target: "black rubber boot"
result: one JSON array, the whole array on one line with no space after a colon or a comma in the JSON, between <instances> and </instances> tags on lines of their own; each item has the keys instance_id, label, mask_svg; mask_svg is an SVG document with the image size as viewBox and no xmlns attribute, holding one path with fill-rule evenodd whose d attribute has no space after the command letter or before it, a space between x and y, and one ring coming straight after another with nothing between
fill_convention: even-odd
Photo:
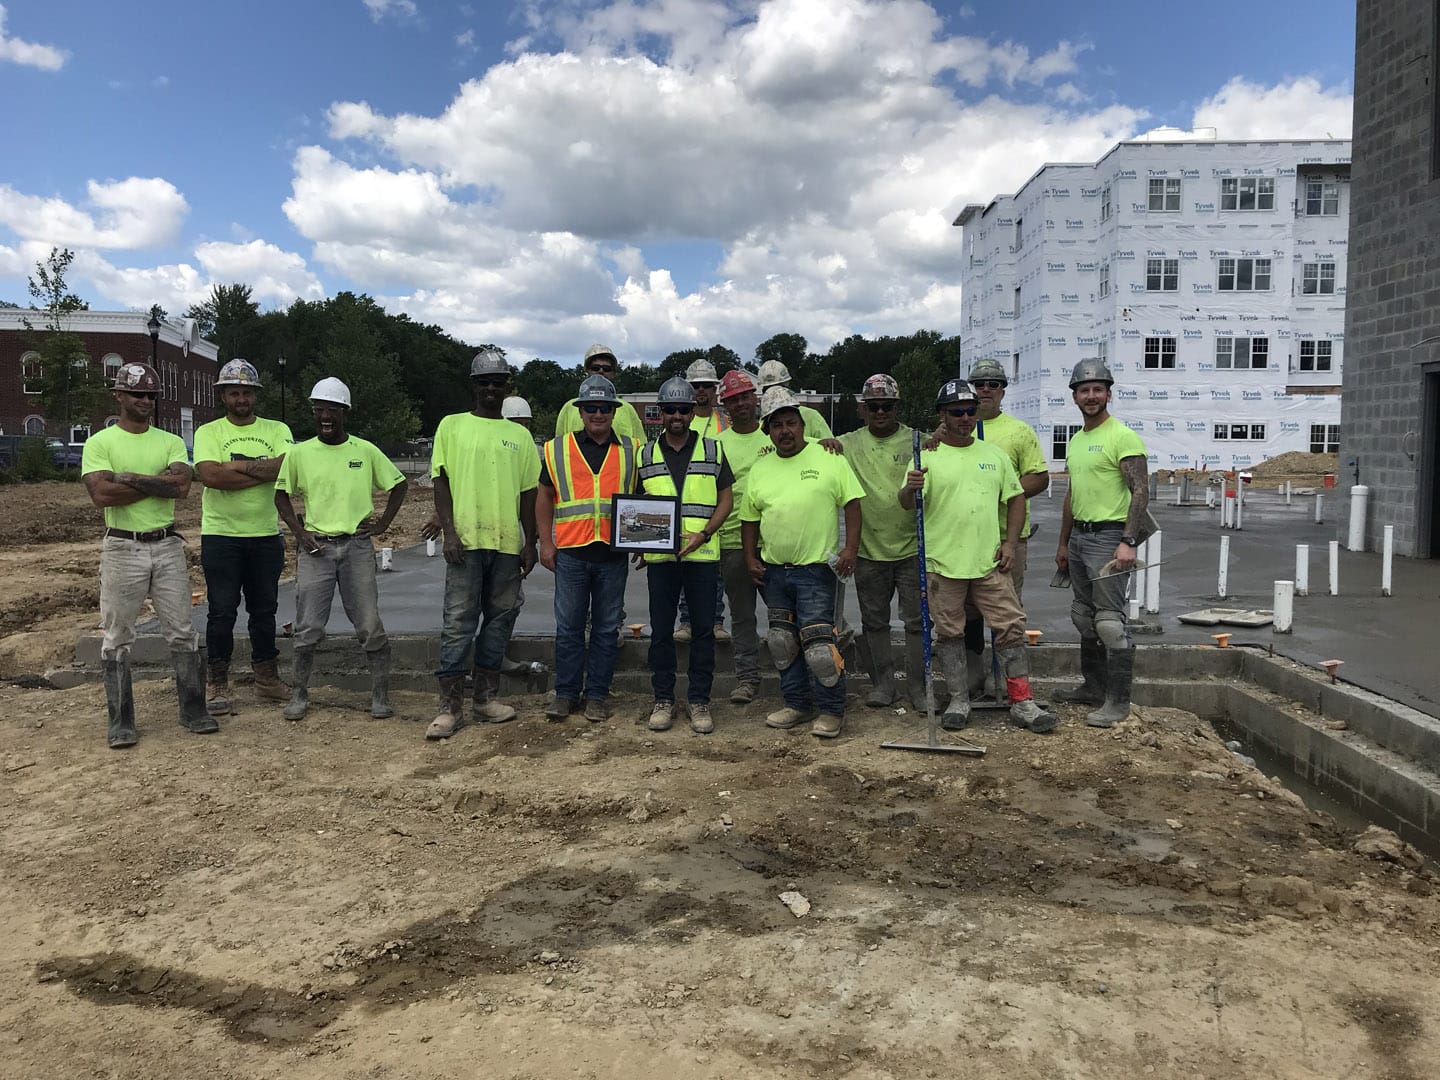
<instances>
[{"instance_id":1,"label":"black rubber boot","mask_svg":"<svg viewBox=\"0 0 1440 1080\"><path fill-rule=\"evenodd\" d=\"M1105 702L1101 708L1086 715L1086 722L1089 726L1108 728L1128 718L1130 711L1135 649L1131 648L1108 651L1108 665Z\"/></svg>"},{"instance_id":2,"label":"black rubber boot","mask_svg":"<svg viewBox=\"0 0 1440 1080\"><path fill-rule=\"evenodd\" d=\"M938 642L936 648L946 680L949 699L941 719L941 727L950 731L961 731L968 725L970 717L970 703L967 685L967 662L963 639L946 639Z\"/></svg>"},{"instance_id":3,"label":"black rubber boot","mask_svg":"<svg viewBox=\"0 0 1440 1080\"><path fill-rule=\"evenodd\" d=\"M202 654L199 650L186 652L172 651L172 657L177 689L179 724L194 734L211 734L219 731L219 725L207 710L205 697L206 689Z\"/></svg>"},{"instance_id":4,"label":"black rubber boot","mask_svg":"<svg viewBox=\"0 0 1440 1080\"><path fill-rule=\"evenodd\" d=\"M375 718L384 719L395 715L388 697L391 667L391 649L388 644L382 648L366 654L371 677L372 699L370 707L370 715Z\"/></svg>"},{"instance_id":5,"label":"black rubber boot","mask_svg":"<svg viewBox=\"0 0 1440 1080\"><path fill-rule=\"evenodd\" d=\"M872 687L865 700L867 707L888 707L896 701L895 668L889 628L881 631L865 631L864 636L871 658L869 674L872 681Z\"/></svg>"},{"instance_id":6,"label":"black rubber boot","mask_svg":"<svg viewBox=\"0 0 1440 1080\"><path fill-rule=\"evenodd\" d=\"M1082 637L1080 647L1081 667L1083 682L1080 686L1056 691L1051 695L1054 701L1062 703L1100 705L1106 701L1106 650L1098 638L1091 639Z\"/></svg>"},{"instance_id":7,"label":"black rubber boot","mask_svg":"<svg viewBox=\"0 0 1440 1080\"><path fill-rule=\"evenodd\" d=\"M107 701L108 723L107 741L110 748L119 749L133 747L139 739L135 725L133 696L130 670L128 659L112 660L103 662L103 675Z\"/></svg>"},{"instance_id":8,"label":"black rubber boot","mask_svg":"<svg viewBox=\"0 0 1440 1080\"><path fill-rule=\"evenodd\" d=\"M297 647L294 652L291 693L290 698L283 710L283 715L286 720L297 721L303 719L308 709L308 687L312 676L315 654L315 649Z\"/></svg>"}]
</instances>

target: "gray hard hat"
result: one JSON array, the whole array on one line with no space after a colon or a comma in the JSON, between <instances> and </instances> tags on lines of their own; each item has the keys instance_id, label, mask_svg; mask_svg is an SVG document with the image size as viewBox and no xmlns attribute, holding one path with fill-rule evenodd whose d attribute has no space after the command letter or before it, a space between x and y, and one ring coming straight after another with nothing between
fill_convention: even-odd
<instances>
[{"instance_id":1,"label":"gray hard hat","mask_svg":"<svg viewBox=\"0 0 1440 1080\"><path fill-rule=\"evenodd\" d=\"M967 381L957 379L948 381L940 388L936 400L936 407L967 401L974 401L978 400L974 390Z\"/></svg>"},{"instance_id":2,"label":"gray hard hat","mask_svg":"<svg viewBox=\"0 0 1440 1080\"><path fill-rule=\"evenodd\" d=\"M969 372L968 379L972 383L978 380L998 381L1004 385L1008 385L1008 378L1003 363L993 358L983 358L974 363Z\"/></svg>"},{"instance_id":3,"label":"gray hard hat","mask_svg":"<svg viewBox=\"0 0 1440 1080\"><path fill-rule=\"evenodd\" d=\"M1074 367L1069 385L1073 389L1084 382L1099 381L1104 383L1108 386L1113 385L1113 377L1108 366L1103 360L1096 358L1080 360Z\"/></svg>"},{"instance_id":4,"label":"gray hard hat","mask_svg":"<svg viewBox=\"0 0 1440 1080\"><path fill-rule=\"evenodd\" d=\"M603 403L618 404L619 399L614 385L609 379L601 375L591 375L582 382L576 398L577 405L583 403Z\"/></svg>"},{"instance_id":5,"label":"gray hard hat","mask_svg":"<svg viewBox=\"0 0 1440 1080\"><path fill-rule=\"evenodd\" d=\"M693 387L684 379L677 377L672 377L661 384L657 396L657 404L686 404L693 405L695 400Z\"/></svg>"},{"instance_id":6,"label":"gray hard hat","mask_svg":"<svg viewBox=\"0 0 1440 1080\"><path fill-rule=\"evenodd\" d=\"M470 373L472 377L497 374L506 375L511 374L511 369L504 355L499 350L487 349L479 352L472 359Z\"/></svg>"},{"instance_id":7,"label":"gray hard hat","mask_svg":"<svg viewBox=\"0 0 1440 1080\"><path fill-rule=\"evenodd\" d=\"M598 356L606 356L619 363L612 349L606 345L597 343L590 346L586 351L584 355L584 365L588 365L590 360Z\"/></svg>"},{"instance_id":8,"label":"gray hard hat","mask_svg":"<svg viewBox=\"0 0 1440 1080\"><path fill-rule=\"evenodd\" d=\"M687 369L685 379L692 384L699 383L719 383L719 377L716 367L709 360L700 359L691 363Z\"/></svg>"}]
</instances>

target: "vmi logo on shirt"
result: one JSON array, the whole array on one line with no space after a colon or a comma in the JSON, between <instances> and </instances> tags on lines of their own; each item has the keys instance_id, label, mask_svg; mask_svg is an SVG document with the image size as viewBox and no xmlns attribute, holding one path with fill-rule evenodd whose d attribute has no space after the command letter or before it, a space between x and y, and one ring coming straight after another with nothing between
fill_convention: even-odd
<instances>
[{"instance_id":1,"label":"vmi logo on shirt","mask_svg":"<svg viewBox=\"0 0 1440 1080\"><path fill-rule=\"evenodd\" d=\"M360 460L350 460L348 463L348 467L352 469L359 469L363 467L363 462Z\"/></svg>"},{"instance_id":2,"label":"vmi logo on shirt","mask_svg":"<svg viewBox=\"0 0 1440 1080\"><path fill-rule=\"evenodd\" d=\"M982 471L997 471L997 466L992 462L983 462L978 464L978 468Z\"/></svg>"},{"instance_id":3,"label":"vmi logo on shirt","mask_svg":"<svg viewBox=\"0 0 1440 1080\"><path fill-rule=\"evenodd\" d=\"M520 447L518 444L507 439L502 439L502 445L508 449L514 451L518 451Z\"/></svg>"}]
</instances>

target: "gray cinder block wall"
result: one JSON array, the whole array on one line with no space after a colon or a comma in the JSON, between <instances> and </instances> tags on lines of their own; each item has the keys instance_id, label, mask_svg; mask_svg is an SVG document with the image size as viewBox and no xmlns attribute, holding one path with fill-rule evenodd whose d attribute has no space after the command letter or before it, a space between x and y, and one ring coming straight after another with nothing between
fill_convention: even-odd
<instances>
[{"instance_id":1,"label":"gray cinder block wall","mask_svg":"<svg viewBox=\"0 0 1440 1080\"><path fill-rule=\"evenodd\" d=\"M1437 75L1440 71L1439 6L1432 0L1358 0L1357 9L1353 149L1339 484L1346 493L1355 475L1347 462L1359 458L1361 481L1372 489L1366 548L1378 551L1384 524L1394 524L1397 554L1440 557L1440 539L1416 519L1428 442L1424 430L1425 370L1440 371L1440 339L1440 320L1440 180L1436 176Z\"/></svg>"}]
</instances>

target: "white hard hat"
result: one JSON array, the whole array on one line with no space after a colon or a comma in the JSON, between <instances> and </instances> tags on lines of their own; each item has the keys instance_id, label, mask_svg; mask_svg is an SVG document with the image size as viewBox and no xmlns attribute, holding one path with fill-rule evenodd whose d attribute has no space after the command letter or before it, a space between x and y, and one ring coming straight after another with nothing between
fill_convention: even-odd
<instances>
[{"instance_id":1,"label":"white hard hat","mask_svg":"<svg viewBox=\"0 0 1440 1080\"><path fill-rule=\"evenodd\" d=\"M323 402L341 405L347 409L351 407L351 395L347 386L340 379L333 377L325 377L318 381L311 390L309 397L312 402Z\"/></svg>"},{"instance_id":2,"label":"white hard hat","mask_svg":"<svg viewBox=\"0 0 1440 1080\"><path fill-rule=\"evenodd\" d=\"M506 419L532 419L532 412L527 400L522 397L516 396L510 396L505 398L502 404L502 417Z\"/></svg>"},{"instance_id":3,"label":"white hard hat","mask_svg":"<svg viewBox=\"0 0 1440 1080\"><path fill-rule=\"evenodd\" d=\"M774 360L769 360L761 364L758 370L758 383L762 392L773 386L789 384L792 375L784 363Z\"/></svg>"}]
</instances>

